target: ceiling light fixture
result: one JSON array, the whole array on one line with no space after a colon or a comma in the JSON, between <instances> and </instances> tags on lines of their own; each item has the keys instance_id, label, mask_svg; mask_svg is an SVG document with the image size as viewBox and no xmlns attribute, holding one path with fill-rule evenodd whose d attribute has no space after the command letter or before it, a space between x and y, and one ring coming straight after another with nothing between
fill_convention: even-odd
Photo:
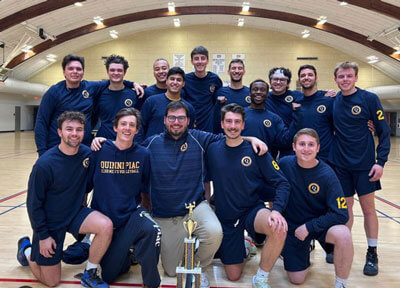
<instances>
[{"instance_id":1,"label":"ceiling light fixture","mask_svg":"<svg viewBox=\"0 0 400 288\"><path fill-rule=\"evenodd\" d=\"M33 51L30 49L34 46L30 45L26 45L26 44L22 46L21 51L25 53L30 53Z\"/></svg>"},{"instance_id":2,"label":"ceiling light fixture","mask_svg":"<svg viewBox=\"0 0 400 288\"><path fill-rule=\"evenodd\" d=\"M243 2L242 7L242 12L249 12L250 4L249 2Z\"/></svg>"},{"instance_id":3,"label":"ceiling light fixture","mask_svg":"<svg viewBox=\"0 0 400 288\"><path fill-rule=\"evenodd\" d=\"M77 7L82 7L83 5L84 4L80 2L76 2L73 4Z\"/></svg>"},{"instance_id":4,"label":"ceiling light fixture","mask_svg":"<svg viewBox=\"0 0 400 288\"><path fill-rule=\"evenodd\" d=\"M339 3L340 6L344 6L348 5L348 3L344 1L340 1L340 5Z\"/></svg>"},{"instance_id":5,"label":"ceiling light fixture","mask_svg":"<svg viewBox=\"0 0 400 288\"><path fill-rule=\"evenodd\" d=\"M117 39L119 37L118 34L120 33L115 30L111 30L110 32L109 30L109 34L113 39Z\"/></svg>"},{"instance_id":6,"label":"ceiling light fixture","mask_svg":"<svg viewBox=\"0 0 400 288\"><path fill-rule=\"evenodd\" d=\"M244 26L244 22L245 22L244 18L239 18L238 21L237 25L240 27L243 27Z\"/></svg>"},{"instance_id":7,"label":"ceiling light fixture","mask_svg":"<svg viewBox=\"0 0 400 288\"><path fill-rule=\"evenodd\" d=\"M104 19L100 16L97 16L93 17L93 22L98 25L103 25L103 21Z\"/></svg>"},{"instance_id":8,"label":"ceiling light fixture","mask_svg":"<svg viewBox=\"0 0 400 288\"><path fill-rule=\"evenodd\" d=\"M53 54L48 54L46 57L46 59L50 62L56 62L57 55Z\"/></svg>"},{"instance_id":9,"label":"ceiling light fixture","mask_svg":"<svg viewBox=\"0 0 400 288\"><path fill-rule=\"evenodd\" d=\"M310 31L306 29L301 32L302 36L302 38L308 38L310 35Z\"/></svg>"},{"instance_id":10,"label":"ceiling light fixture","mask_svg":"<svg viewBox=\"0 0 400 288\"><path fill-rule=\"evenodd\" d=\"M378 57L374 55L369 55L371 56L365 57L369 60L368 62L369 64L373 64L378 62L379 60L379 58Z\"/></svg>"},{"instance_id":11,"label":"ceiling light fixture","mask_svg":"<svg viewBox=\"0 0 400 288\"><path fill-rule=\"evenodd\" d=\"M173 2L168 2L168 11L171 13L175 12L175 3Z\"/></svg>"},{"instance_id":12,"label":"ceiling light fixture","mask_svg":"<svg viewBox=\"0 0 400 288\"><path fill-rule=\"evenodd\" d=\"M327 17L325 16L321 16L317 18L318 22L317 21L317 25L322 25L326 23L327 21Z\"/></svg>"},{"instance_id":13,"label":"ceiling light fixture","mask_svg":"<svg viewBox=\"0 0 400 288\"><path fill-rule=\"evenodd\" d=\"M176 19L173 19L174 26L176 27L180 27L181 25L180 19L178 18L174 18Z\"/></svg>"}]
</instances>

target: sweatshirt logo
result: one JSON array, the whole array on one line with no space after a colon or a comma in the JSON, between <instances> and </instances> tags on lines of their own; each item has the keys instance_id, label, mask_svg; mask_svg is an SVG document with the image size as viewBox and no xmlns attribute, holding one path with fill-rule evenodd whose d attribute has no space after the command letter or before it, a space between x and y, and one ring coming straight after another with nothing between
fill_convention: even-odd
<instances>
[{"instance_id":1,"label":"sweatshirt logo","mask_svg":"<svg viewBox=\"0 0 400 288\"><path fill-rule=\"evenodd\" d=\"M288 103L294 102L292 101L294 100L293 96L289 95L285 97L285 101Z\"/></svg>"},{"instance_id":2,"label":"sweatshirt logo","mask_svg":"<svg viewBox=\"0 0 400 288\"><path fill-rule=\"evenodd\" d=\"M326 106L324 105L319 105L316 110L317 110L318 113L324 113L326 110Z\"/></svg>"},{"instance_id":3,"label":"sweatshirt logo","mask_svg":"<svg viewBox=\"0 0 400 288\"><path fill-rule=\"evenodd\" d=\"M270 128L268 127L271 127L272 124L270 120L268 119L267 119L263 121L263 123L266 127Z\"/></svg>"},{"instance_id":4,"label":"sweatshirt logo","mask_svg":"<svg viewBox=\"0 0 400 288\"><path fill-rule=\"evenodd\" d=\"M215 93L214 92L216 88L216 86L214 85L210 85L209 89L211 93Z\"/></svg>"},{"instance_id":5,"label":"sweatshirt logo","mask_svg":"<svg viewBox=\"0 0 400 288\"><path fill-rule=\"evenodd\" d=\"M82 163L85 168L88 168L90 164L90 162L89 158L85 158Z\"/></svg>"},{"instance_id":6,"label":"sweatshirt logo","mask_svg":"<svg viewBox=\"0 0 400 288\"><path fill-rule=\"evenodd\" d=\"M134 102L130 99L126 99L124 102L125 106L127 107L131 107L133 103Z\"/></svg>"},{"instance_id":7,"label":"sweatshirt logo","mask_svg":"<svg viewBox=\"0 0 400 288\"><path fill-rule=\"evenodd\" d=\"M189 145L185 142L186 143L182 144L180 148L181 152L185 152L187 150L188 146Z\"/></svg>"},{"instance_id":8,"label":"sweatshirt logo","mask_svg":"<svg viewBox=\"0 0 400 288\"><path fill-rule=\"evenodd\" d=\"M354 115L358 115L360 114L362 110L360 106L356 105L351 108L351 113Z\"/></svg>"},{"instance_id":9,"label":"sweatshirt logo","mask_svg":"<svg viewBox=\"0 0 400 288\"><path fill-rule=\"evenodd\" d=\"M250 166L252 163L252 159L248 156L244 156L241 160L241 164L246 167Z\"/></svg>"},{"instance_id":10,"label":"sweatshirt logo","mask_svg":"<svg viewBox=\"0 0 400 288\"><path fill-rule=\"evenodd\" d=\"M88 91L87 90L83 90L82 93L83 98L87 99L87 97L88 99L90 95Z\"/></svg>"},{"instance_id":11,"label":"sweatshirt logo","mask_svg":"<svg viewBox=\"0 0 400 288\"><path fill-rule=\"evenodd\" d=\"M317 194L320 190L320 188L318 184L316 183L313 183L309 184L308 188L309 192L313 194Z\"/></svg>"},{"instance_id":12,"label":"sweatshirt logo","mask_svg":"<svg viewBox=\"0 0 400 288\"><path fill-rule=\"evenodd\" d=\"M246 96L245 99L246 102L250 104L251 102L251 100L250 96Z\"/></svg>"}]
</instances>

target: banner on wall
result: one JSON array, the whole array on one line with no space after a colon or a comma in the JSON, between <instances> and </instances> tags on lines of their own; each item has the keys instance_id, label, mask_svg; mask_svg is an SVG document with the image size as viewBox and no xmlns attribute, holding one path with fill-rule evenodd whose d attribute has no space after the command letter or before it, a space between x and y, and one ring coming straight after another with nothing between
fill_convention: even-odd
<instances>
[{"instance_id":1,"label":"banner on wall","mask_svg":"<svg viewBox=\"0 0 400 288\"><path fill-rule=\"evenodd\" d=\"M212 72L219 74L225 73L225 54L213 54L212 61Z\"/></svg>"},{"instance_id":2,"label":"banner on wall","mask_svg":"<svg viewBox=\"0 0 400 288\"><path fill-rule=\"evenodd\" d=\"M173 54L173 67L179 67L185 71L185 54Z\"/></svg>"},{"instance_id":3,"label":"banner on wall","mask_svg":"<svg viewBox=\"0 0 400 288\"><path fill-rule=\"evenodd\" d=\"M245 54L237 53L236 54L232 54L232 59L241 59L245 64Z\"/></svg>"}]
</instances>

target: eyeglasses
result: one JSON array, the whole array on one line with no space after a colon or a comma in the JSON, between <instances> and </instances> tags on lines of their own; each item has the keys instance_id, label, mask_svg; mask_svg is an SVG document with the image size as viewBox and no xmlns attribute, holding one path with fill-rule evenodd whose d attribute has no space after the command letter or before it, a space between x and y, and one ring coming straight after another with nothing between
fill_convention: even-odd
<instances>
[{"instance_id":1,"label":"eyeglasses","mask_svg":"<svg viewBox=\"0 0 400 288\"><path fill-rule=\"evenodd\" d=\"M271 81L274 82L282 82L283 83L288 81L288 79L284 78L272 78Z\"/></svg>"},{"instance_id":2,"label":"eyeglasses","mask_svg":"<svg viewBox=\"0 0 400 288\"><path fill-rule=\"evenodd\" d=\"M177 119L179 123L182 123L186 121L187 117L188 116L177 116L169 115L171 116L167 116L167 118L168 122L172 123L176 122Z\"/></svg>"}]
</instances>

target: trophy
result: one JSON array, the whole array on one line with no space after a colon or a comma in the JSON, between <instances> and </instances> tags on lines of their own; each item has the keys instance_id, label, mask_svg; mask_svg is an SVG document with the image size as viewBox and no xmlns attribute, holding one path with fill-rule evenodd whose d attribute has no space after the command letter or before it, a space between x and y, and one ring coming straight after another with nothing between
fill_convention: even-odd
<instances>
[{"instance_id":1,"label":"trophy","mask_svg":"<svg viewBox=\"0 0 400 288\"><path fill-rule=\"evenodd\" d=\"M185 202L185 206L189 211L188 218L183 224L185 229L188 233L188 237L185 237L184 242L184 257L176 269L177 279L177 288L200 288L201 282L201 269L199 261L195 267L195 256L194 258L196 242L196 237L192 237L192 233L194 232L197 226L197 222L193 220L193 210L195 207L195 202L187 204ZM186 278L186 283L184 283L184 278ZM183 276L186 275L186 277Z\"/></svg>"}]
</instances>

